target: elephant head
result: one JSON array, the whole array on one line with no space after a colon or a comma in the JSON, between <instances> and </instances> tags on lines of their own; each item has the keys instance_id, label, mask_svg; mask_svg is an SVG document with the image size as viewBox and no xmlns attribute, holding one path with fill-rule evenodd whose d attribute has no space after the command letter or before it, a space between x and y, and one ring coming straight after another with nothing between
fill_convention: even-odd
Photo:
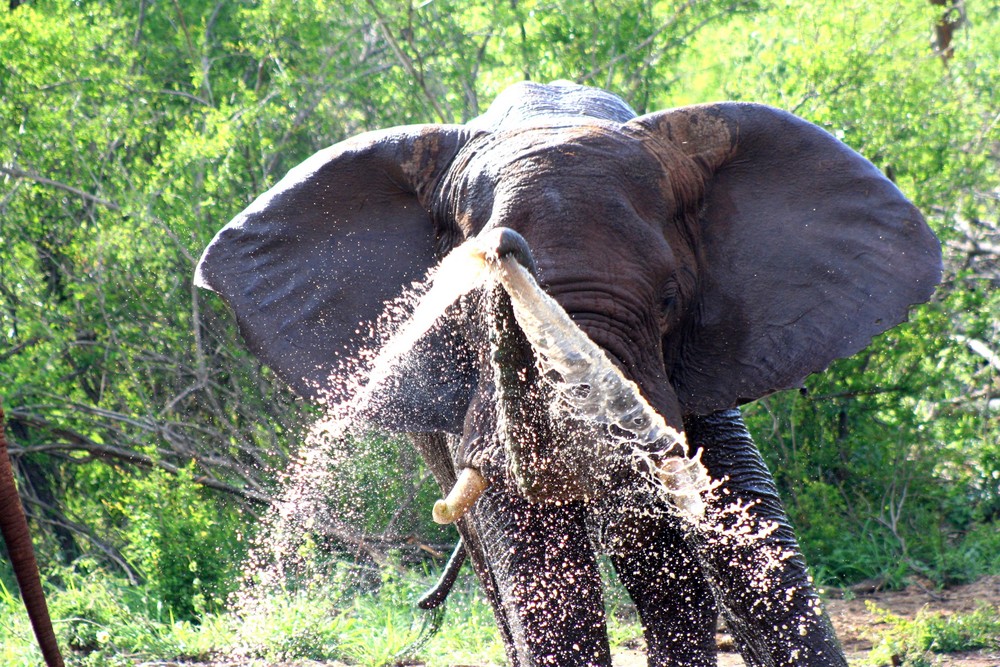
<instances>
[{"instance_id":1,"label":"elephant head","mask_svg":"<svg viewBox=\"0 0 1000 667\"><path fill-rule=\"evenodd\" d=\"M940 247L920 214L876 167L826 132L784 111L757 104L719 103L673 109L638 117L620 98L596 89L560 82L550 85L520 83L503 92L485 114L464 125L413 125L363 134L321 151L296 168L219 232L199 262L196 283L221 294L233 309L248 347L307 399L348 400L343 371L367 344L367 327L397 295L460 243L492 234L534 270L542 287L627 376L668 424L686 432L732 500L743 499L783 527L769 539L798 554L766 469L733 408L777 390L800 386L806 376L865 347L875 335L905 320L909 306L927 300L941 276ZM596 502L573 486L542 479L539 494L511 475L502 441L532 440L533 447L558 451L573 434L546 418L533 357L502 299L483 294L463 300L421 343L374 420L387 428L411 433L444 486L463 468L480 472L491 486L459 526L478 574L490 594L513 664L608 664L599 579L587 530ZM708 630L680 633L671 626L680 615L707 629L719 606L743 632L741 645L752 664L772 664L806 655L812 664L841 664L842 656L822 617L792 634L757 616L761 598L791 614L816 604L799 557L788 558L778 578L795 594L763 589L754 600L739 591L743 576L700 538L662 515L655 519L613 520L605 531L616 545L612 560L642 613L653 664L709 664ZM498 394L514 425L504 437L496 415ZM616 476L607 491L629 482ZM500 373L487 369L499 359Z\"/></svg>"},{"instance_id":2,"label":"elephant head","mask_svg":"<svg viewBox=\"0 0 1000 667\"><path fill-rule=\"evenodd\" d=\"M6 417L0 405L0 528L25 605L45 662L48 667L60 667L64 664L53 629L40 579L37 563L25 515L15 485L5 432Z\"/></svg>"}]
</instances>

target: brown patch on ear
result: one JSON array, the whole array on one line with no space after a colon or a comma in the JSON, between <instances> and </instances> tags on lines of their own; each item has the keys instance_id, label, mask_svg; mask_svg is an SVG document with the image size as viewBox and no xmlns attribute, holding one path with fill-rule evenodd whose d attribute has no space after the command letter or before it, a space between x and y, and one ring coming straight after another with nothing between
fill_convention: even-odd
<instances>
[{"instance_id":1,"label":"brown patch on ear","mask_svg":"<svg viewBox=\"0 0 1000 667\"><path fill-rule=\"evenodd\" d=\"M637 118L625 125L624 131L641 140L644 146L662 164L663 193L670 195L679 220L695 213L701 205L707 182L719 166L729 158L733 150L734 134L728 123L709 107L690 107L679 113L654 114Z\"/></svg>"},{"instance_id":2,"label":"brown patch on ear","mask_svg":"<svg viewBox=\"0 0 1000 667\"><path fill-rule=\"evenodd\" d=\"M682 153L695 162L709 175L720 165L731 157L737 142L737 130L723 117L715 111L713 105L700 105L673 111L639 117L629 124L643 128L657 145L666 145Z\"/></svg>"},{"instance_id":3,"label":"brown patch on ear","mask_svg":"<svg viewBox=\"0 0 1000 667\"><path fill-rule=\"evenodd\" d=\"M674 212L670 219L662 221L664 234L676 261L675 285L676 291L661 333L665 335L662 351L666 369L672 368L681 354L679 333L684 325L685 310L697 295L700 269L704 261L700 249L702 234L698 221L706 189L715 169L732 154L733 135L728 124L709 108L691 107L683 110L683 114L654 114L638 118L625 125L625 131L641 140L644 146L660 163L662 170L660 189Z\"/></svg>"},{"instance_id":4,"label":"brown patch on ear","mask_svg":"<svg viewBox=\"0 0 1000 667\"><path fill-rule=\"evenodd\" d=\"M443 175L443 167L451 162L461 146L456 146L453 137L440 131L440 126L431 125L421 127L417 135L403 153L399 166L405 180L401 187L412 186L424 208L430 208L433 192ZM461 145L471 139L473 133L465 132L466 136ZM444 162L442 156L449 156Z\"/></svg>"}]
</instances>

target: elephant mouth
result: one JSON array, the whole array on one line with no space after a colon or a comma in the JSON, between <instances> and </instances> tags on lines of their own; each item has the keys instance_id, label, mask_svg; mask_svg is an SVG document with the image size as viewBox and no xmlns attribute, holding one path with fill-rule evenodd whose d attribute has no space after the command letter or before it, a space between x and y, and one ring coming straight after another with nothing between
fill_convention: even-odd
<instances>
[{"instance_id":1,"label":"elephant mouth","mask_svg":"<svg viewBox=\"0 0 1000 667\"><path fill-rule=\"evenodd\" d=\"M697 457L690 457L684 434L671 427L644 399L637 385L625 377L604 351L577 326L558 302L541 289L533 275L534 262L527 244L519 234L507 228L495 228L452 251L465 259L474 258L509 296L515 321L533 350L539 373L550 386L554 407L565 419L600 433L600 440L610 441L616 450L626 452L633 465L684 518L697 521L705 514L701 493L711 485L707 473ZM468 466L459 473L458 480L448 496L434 504L434 519L440 523L452 523L464 514L489 485L478 470ZM506 446L506 453L519 486L532 483L523 480L532 478L532 456L517 446ZM592 468L602 464L591 455L586 465Z\"/></svg>"}]
</instances>

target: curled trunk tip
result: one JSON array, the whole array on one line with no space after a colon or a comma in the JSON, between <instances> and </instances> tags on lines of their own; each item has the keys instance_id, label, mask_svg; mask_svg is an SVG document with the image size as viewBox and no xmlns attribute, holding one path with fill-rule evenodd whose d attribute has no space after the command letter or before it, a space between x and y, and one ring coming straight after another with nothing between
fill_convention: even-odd
<instances>
[{"instance_id":1,"label":"curled trunk tip","mask_svg":"<svg viewBox=\"0 0 1000 667\"><path fill-rule=\"evenodd\" d=\"M476 238L475 243L484 260L494 264L507 258L512 257L533 275L537 275L537 267L530 248L522 235L512 229L500 225L489 229Z\"/></svg>"},{"instance_id":2,"label":"curled trunk tip","mask_svg":"<svg viewBox=\"0 0 1000 667\"><path fill-rule=\"evenodd\" d=\"M432 515L435 522L442 524L448 524L453 523L463 516L479 497L487 487L488 483L478 471L472 468L463 468L454 486L445 499L438 500L434 506Z\"/></svg>"}]
</instances>

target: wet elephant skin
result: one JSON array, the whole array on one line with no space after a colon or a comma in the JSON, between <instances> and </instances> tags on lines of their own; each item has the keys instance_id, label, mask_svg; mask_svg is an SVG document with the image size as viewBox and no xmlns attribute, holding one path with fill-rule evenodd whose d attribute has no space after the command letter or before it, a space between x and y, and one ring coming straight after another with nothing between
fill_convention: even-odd
<instances>
[{"instance_id":1,"label":"wet elephant skin","mask_svg":"<svg viewBox=\"0 0 1000 667\"><path fill-rule=\"evenodd\" d=\"M247 346L304 398L338 403L350 399L347 379L384 307L462 242L502 230L518 254L529 256L540 285L638 388L647 402L697 450L718 486L708 508L724 527L737 505L768 532L755 541L721 540L715 531L687 528L656 499L637 491L627 464L597 456L588 470L559 465L558 453L602 445L551 419L530 351L508 320L504 302L481 290L461 300L415 349L405 370L366 418L386 430L409 433L446 492L463 468L477 471L490 487L457 526L492 606L512 665L609 665L597 552L605 549L639 610L649 648L649 665L713 665L715 616L724 614L748 665L844 665L844 657L818 602L772 479L735 408L772 392L801 386L806 376L866 347L872 337L905 320L910 306L928 300L941 276L940 245L918 211L873 164L820 128L779 109L750 103L714 103L637 115L624 101L606 91L558 82L516 84L502 93L485 114L462 125L412 125L365 133L318 152L221 229L198 263L196 283L219 293L232 307ZM512 474L511 454L554 464ZM502 427L498 408L518 417ZM595 468L607 479L597 490Z\"/></svg>"}]
</instances>

